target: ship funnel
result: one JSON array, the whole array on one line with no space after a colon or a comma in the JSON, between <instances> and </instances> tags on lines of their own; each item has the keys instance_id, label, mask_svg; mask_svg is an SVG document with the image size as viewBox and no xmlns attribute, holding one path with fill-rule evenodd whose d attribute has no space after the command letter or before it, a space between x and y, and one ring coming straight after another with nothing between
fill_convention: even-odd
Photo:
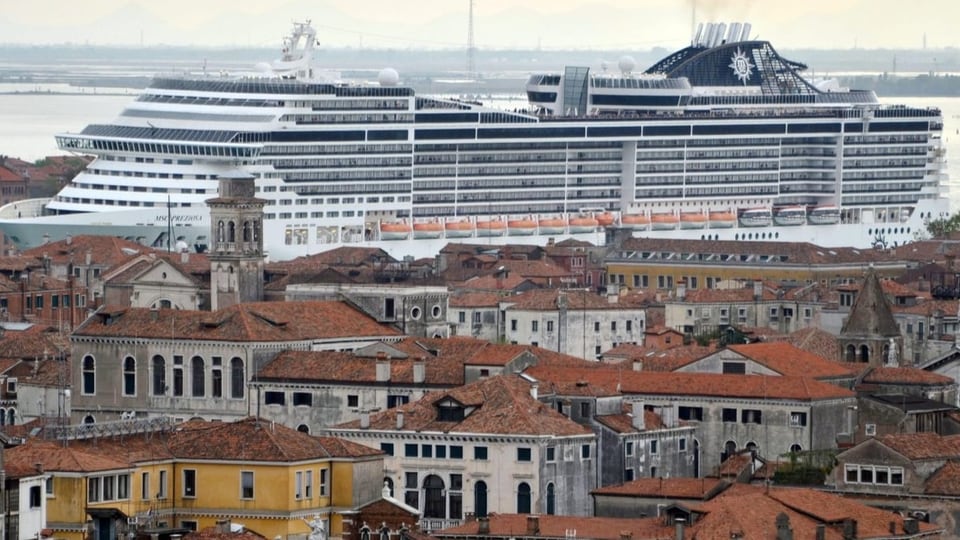
<instances>
[{"instance_id":1,"label":"ship funnel","mask_svg":"<svg viewBox=\"0 0 960 540\"><path fill-rule=\"evenodd\" d=\"M704 24L699 22L691 44L693 46L697 46L700 44L702 31L703 31Z\"/></svg>"},{"instance_id":2,"label":"ship funnel","mask_svg":"<svg viewBox=\"0 0 960 540\"><path fill-rule=\"evenodd\" d=\"M752 26L750 23L743 23L742 28L740 41L746 41L750 40L750 33Z\"/></svg>"}]
</instances>

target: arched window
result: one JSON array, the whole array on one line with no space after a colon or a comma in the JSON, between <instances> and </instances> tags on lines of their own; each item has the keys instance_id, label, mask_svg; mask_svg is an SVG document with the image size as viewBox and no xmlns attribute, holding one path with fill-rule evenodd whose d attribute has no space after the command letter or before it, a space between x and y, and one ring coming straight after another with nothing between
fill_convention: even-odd
<instances>
[{"instance_id":1,"label":"arched window","mask_svg":"<svg viewBox=\"0 0 960 540\"><path fill-rule=\"evenodd\" d=\"M155 355L152 359L152 391L153 395L158 396L165 395L167 390L166 379L165 359L160 355Z\"/></svg>"},{"instance_id":2,"label":"arched window","mask_svg":"<svg viewBox=\"0 0 960 540\"><path fill-rule=\"evenodd\" d=\"M6 409L0 408L0 426L5 425L6 425Z\"/></svg>"},{"instance_id":3,"label":"arched window","mask_svg":"<svg viewBox=\"0 0 960 540\"><path fill-rule=\"evenodd\" d=\"M721 462L725 461L728 458L736 453L737 449L737 443L731 440L727 440L724 445L724 450L721 456Z\"/></svg>"},{"instance_id":4,"label":"arched window","mask_svg":"<svg viewBox=\"0 0 960 540\"><path fill-rule=\"evenodd\" d=\"M868 345L865 344L860 346L860 361L865 363L869 363L869 357L870 357Z\"/></svg>"},{"instance_id":5,"label":"arched window","mask_svg":"<svg viewBox=\"0 0 960 540\"><path fill-rule=\"evenodd\" d=\"M802 448L800 444L794 444L790 445L790 453L798 453L802 451Z\"/></svg>"},{"instance_id":6,"label":"arched window","mask_svg":"<svg viewBox=\"0 0 960 540\"><path fill-rule=\"evenodd\" d=\"M553 483L549 483L546 490L547 494L546 499L546 515L554 515L556 512L556 503L555 486Z\"/></svg>"},{"instance_id":7,"label":"arched window","mask_svg":"<svg viewBox=\"0 0 960 540\"><path fill-rule=\"evenodd\" d=\"M531 489L528 483L522 482L517 486L517 498L516 502L517 504L516 513L521 514L531 514Z\"/></svg>"},{"instance_id":8,"label":"arched window","mask_svg":"<svg viewBox=\"0 0 960 540\"><path fill-rule=\"evenodd\" d=\"M385 493L391 497L393 497L394 491L394 484L392 478L388 477L384 477L384 483Z\"/></svg>"},{"instance_id":9,"label":"arched window","mask_svg":"<svg viewBox=\"0 0 960 540\"><path fill-rule=\"evenodd\" d=\"M438 475L430 475L425 478L423 483L424 499L424 517L433 518L446 518L446 507L444 493L444 482Z\"/></svg>"},{"instance_id":10,"label":"arched window","mask_svg":"<svg viewBox=\"0 0 960 540\"><path fill-rule=\"evenodd\" d=\"M755 454L758 453L758 446L755 442L751 441L750 441L746 444L745 448L750 451L750 452Z\"/></svg>"},{"instance_id":11,"label":"arched window","mask_svg":"<svg viewBox=\"0 0 960 540\"><path fill-rule=\"evenodd\" d=\"M219 220L217 226L217 242L225 242L225 225L223 220Z\"/></svg>"},{"instance_id":12,"label":"arched window","mask_svg":"<svg viewBox=\"0 0 960 540\"><path fill-rule=\"evenodd\" d=\"M296 427L298 432L309 434L310 432L310 427L305 424L301 424Z\"/></svg>"},{"instance_id":13,"label":"arched window","mask_svg":"<svg viewBox=\"0 0 960 540\"><path fill-rule=\"evenodd\" d=\"M235 356L231 361L231 398L239 399L244 397L245 379L245 370L243 360Z\"/></svg>"},{"instance_id":14,"label":"arched window","mask_svg":"<svg viewBox=\"0 0 960 540\"><path fill-rule=\"evenodd\" d=\"M250 221L244 221L243 223L242 238L244 242L250 242L252 238L252 225Z\"/></svg>"},{"instance_id":15,"label":"arched window","mask_svg":"<svg viewBox=\"0 0 960 540\"><path fill-rule=\"evenodd\" d=\"M7 424L13 426L11 425L15 425L16 421L16 409L14 408L10 408L7 412Z\"/></svg>"},{"instance_id":16,"label":"arched window","mask_svg":"<svg viewBox=\"0 0 960 540\"><path fill-rule=\"evenodd\" d=\"M193 397L203 397L205 394L205 364L203 358L195 355L191 360L192 393Z\"/></svg>"},{"instance_id":17,"label":"arched window","mask_svg":"<svg viewBox=\"0 0 960 540\"><path fill-rule=\"evenodd\" d=\"M136 396L136 360L132 356L128 356L124 359L123 366L123 396Z\"/></svg>"},{"instance_id":18,"label":"arched window","mask_svg":"<svg viewBox=\"0 0 960 540\"><path fill-rule=\"evenodd\" d=\"M91 415L87 415L83 418L82 423L85 424L94 424L95 422L95 418Z\"/></svg>"},{"instance_id":19,"label":"arched window","mask_svg":"<svg viewBox=\"0 0 960 540\"><path fill-rule=\"evenodd\" d=\"M231 220L227 225L227 241L231 243L236 242L236 226L235 222Z\"/></svg>"},{"instance_id":20,"label":"arched window","mask_svg":"<svg viewBox=\"0 0 960 540\"><path fill-rule=\"evenodd\" d=\"M84 355L82 362L82 393L86 395L94 395L96 390L95 383L96 378L95 359L91 355Z\"/></svg>"},{"instance_id":21,"label":"arched window","mask_svg":"<svg viewBox=\"0 0 960 540\"><path fill-rule=\"evenodd\" d=\"M477 517L487 517L487 484L483 481L477 481L474 485L474 512Z\"/></svg>"},{"instance_id":22,"label":"arched window","mask_svg":"<svg viewBox=\"0 0 960 540\"><path fill-rule=\"evenodd\" d=\"M856 348L854 344L850 344L846 347L845 360L848 362L856 362Z\"/></svg>"}]
</instances>

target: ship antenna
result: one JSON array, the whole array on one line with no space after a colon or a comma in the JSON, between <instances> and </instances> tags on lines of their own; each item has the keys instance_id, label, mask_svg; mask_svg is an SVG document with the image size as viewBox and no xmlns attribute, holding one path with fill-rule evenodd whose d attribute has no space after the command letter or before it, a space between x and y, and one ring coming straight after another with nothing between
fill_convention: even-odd
<instances>
[{"instance_id":1,"label":"ship antenna","mask_svg":"<svg viewBox=\"0 0 960 540\"><path fill-rule=\"evenodd\" d=\"M475 57L476 51L474 35L474 0L469 0L468 30L467 41L467 69L468 77L475 78L476 66Z\"/></svg>"}]
</instances>

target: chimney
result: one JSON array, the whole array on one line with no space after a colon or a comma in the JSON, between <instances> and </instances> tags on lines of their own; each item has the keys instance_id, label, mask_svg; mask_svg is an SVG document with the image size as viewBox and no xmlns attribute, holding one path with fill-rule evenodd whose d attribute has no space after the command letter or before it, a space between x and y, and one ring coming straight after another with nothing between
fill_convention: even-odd
<instances>
[{"instance_id":1,"label":"chimney","mask_svg":"<svg viewBox=\"0 0 960 540\"><path fill-rule=\"evenodd\" d=\"M151 308L150 311L150 317L151 321L157 321L159 318L159 310L155 308Z\"/></svg>"},{"instance_id":2,"label":"chimney","mask_svg":"<svg viewBox=\"0 0 960 540\"><path fill-rule=\"evenodd\" d=\"M684 301L686 293L686 284L685 280L680 279L677 283L676 292L676 296L679 301Z\"/></svg>"},{"instance_id":3,"label":"chimney","mask_svg":"<svg viewBox=\"0 0 960 540\"><path fill-rule=\"evenodd\" d=\"M632 403L632 425L635 429L640 430L645 430L644 406L642 402L636 402L636 401Z\"/></svg>"},{"instance_id":4,"label":"chimney","mask_svg":"<svg viewBox=\"0 0 960 540\"><path fill-rule=\"evenodd\" d=\"M539 534L540 530L539 521L539 517L535 515L528 515L527 518L527 527L526 534L529 536L534 536Z\"/></svg>"},{"instance_id":5,"label":"chimney","mask_svg":"<svg viewBox=\"0 0 960 540\"><path fill-rule=\"evenodd\" d=\"M227 519L216 520L216 532L222 534L229 534L231 531L231 520Z\"/></svg>"},{"instance_id":6,"label":"chimney","mask_svg":"<svg viewBox=\"0 0 960 540\"><path fill-rule=\"evenodd\" d=\"M619 284L615 283L611 283L607 285L607 295L608 303L613 304L617 303L619 299ZM583 307L586 309L586 306Z\"/></svg>"},{"instance_id":7,"label":"chimney","mask_svg":"<svg viewBox=\"0 0 960 540\"><path fill-rule=\"evenodd\" d=\"M894 521L890 521L888 525L888 529L889 533L893 536L896 535L896 522Z\"/></svg>"},{"instance_id":8,"label":"chimney","mask_svg":"<svg viewBox=\"0 0 960 540\"><path fill-rule=\"evenodd\" d=\"M753 282L753 292L754 300L757 301L761 300L763 295L763 283L759 278L755 278Z\"/></svg>"},{"instance_id":9,"label":"chimney","mask_svg":"<svg viewBox=\"0 0 960 540\"><path fill-rule=\"evenodd\" d=\"M370 418L369 411L364 410L360 412L360 429L368 429L370 424Z\"/></svg>"},{"instance_id":10,"label":"chimney","mask_svg":"<svg viewBox=\"0 0 960 540\"><path fill-rule=\"evenodd\" d=\"M538 387L539 387L538 383L532 383L530 387L530 393L531 397L535 400L538 400Z\"/></svg>"},{"instance_id":11,"label":"chimney","mask_svg":"<svg viewBox=\"0 0 960 540\"><path fill-rule=\"evenodd\" d=\"M916 519L910 518L904 518L903 525L904 533L913 535L919 533L919 523ZM856 532L856 523L854 520L854 532Z\"/></svg>"},{"instance_id":12,"label":"chimney","mask_svg":"<svg viewBox=\"0 0 960 540\"><path fill-rule=\"evenodd\" d=\"M38 462L34 464L34 468L38 474L43 474L44 472L44 468L43 464Z\"/></svg>"},{"instance_id":13,"label":"chimney","mask_svg":"<svg viewBox=\"0 0 960 540\"><path fill-rule=\"evenodd\" d=\"M857 521L851 518L847 518L843 520L842 527L842 536L843 540L855 540L858 538L857 525ZM905 529L906 531L906 519L905 522Z\"/></svg>"},{"instance_id":14,"label":"chimney","mask_svg":"<svg viewBox=\"0 0 960 540\"><path fill-rule=\"evenodd\" d=\"M71 234L67 234L65 238L65 244L67 245L71 245L72 243L72 236Z\"/></svg>"},{"instance_id":15,"label":"chimney","mask_svg":"<svg viewBox=\"0 0 960 540\"><path fill-rule=\"evenodd\" d=\"M816 525L815 534L815 540L825 540L826 525L821 523Z\"/></svg>"},{"instance_id":16,"label":"chimney","mask_svg":"<svg viewBox=\"0 0 960 540\"><path fill-rule=\"evenodd\" d=\"M397 411L396 418L396 428L401 431L404 427L404 412L402 411Z\"/></svg>"},{"instance_id":17,"label":"chimney","mask_svg":"<svg viewBox=\"0 0 960 540\"><path fill-rule=\"evenodd\" d=\"M390 364L389 360L384 352L378 352L376 360L376 382L390 382Z\"/></svg>"},{"instance_id":18,"label":"chimney","mask_svg":"<svg viewBox=\"0 0 960 540\"><path fill-rule=\"evenodd\" d=\"M478 518L478 534L490 534L489 518L485 516Z\"/></svg>"},{"instance_id":19,"label":"chimney","mask_svg":"<svg viewBox=\"0 0 960 540\"><path fill-rule=\"evenodd\" d=\"M680 518L675 522L675 540L685 540L685 523L684 519Z\"/></svg>"},{"instance_id":20,"label":"chimney","mask_svg":"<svg viewBox=\"0 0 960 540\"><path fill-rule=\"evenodd\" d=\"M414 361L413 366L413 384L421 384L425 382L425 358L421 356Z\"/></svg>"},{"instance_id":21,"label":"chimney","mask_svg":"<svg viewBox=\"0 0 960 540\"><path fill-rule=\"evenodd\" d=\"M789 516L785 513L781 512L776 517L776 540L793 540L793 532L790 523Z\"/></svg>"},{"instance_id":22,"label":"chimney","mask_svg":"<svg viewBox=\"0 0 960 540\"><path fill-rule=\"evenodd\" d=\"M86 266L90 266L92 262L92 251L88 249L86 252L85 257L85 262Z\"/></svg>"},{"instance_id":23,"label":"chimney","mask_svg":"<svg viewBox=\"0 0 960 540\"><path fill-rule=\"evenodd\" d=\"M620 540L632 540L633 535L631 531L627 530L624 530L620 531L619 536Z\"/></svg>"},{"instance_id":24,"label":"chimney","mask_svg":"<svg viewBox=\"0 0 960 540\"><path fill-rule=\"evenodd\" d=\"M180 260L181 264L187 264L189 261L189 255L190 255L188 250L182 250L180 254Z\"/></svg>"}]
</instances>

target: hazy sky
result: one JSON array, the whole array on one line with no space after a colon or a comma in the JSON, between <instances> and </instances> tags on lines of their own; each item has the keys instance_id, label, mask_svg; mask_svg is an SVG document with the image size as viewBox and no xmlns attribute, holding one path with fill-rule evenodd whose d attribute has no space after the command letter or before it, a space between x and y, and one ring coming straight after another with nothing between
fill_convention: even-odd
<instances>
[{"instance_id":1,"label":"hazy sky","mask_svg":"<svg viewBox=\"0 0 960 540\"><path fill-rule=\"evenodd\" d=\"M293 20L313 19L323 46L415 48L462 48L467 40L468 0L0 0L0 43L38 44L73 43L137 45L276 46ZM922 48L925 35L927 47L960 47L960 0L696 0L696 20L724 22L745 21L753 24L753 35L772 41L777 48L876 48L881 47ZM674 48L690 41L693 0L475 0L475 40L478 48L516 48L647 49L656 46Z\"/></svg>"}]
</instances>

